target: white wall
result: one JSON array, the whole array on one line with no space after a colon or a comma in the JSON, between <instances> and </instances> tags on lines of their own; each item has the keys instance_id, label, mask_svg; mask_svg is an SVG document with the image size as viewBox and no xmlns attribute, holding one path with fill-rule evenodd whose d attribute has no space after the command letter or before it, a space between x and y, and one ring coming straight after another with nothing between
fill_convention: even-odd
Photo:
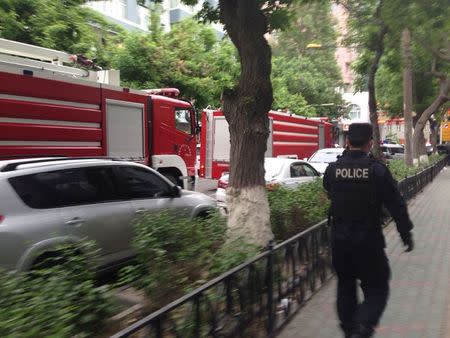
<instances>
[{"instance_id":1,"label":"white wall","mask_svg":"<svg viewBox=\"0 0 450 338\"><path fill-rule=\"evenodd\" d=\"M354 108L352 113L347 117L340 119L340 123L344 131L347 131L350 124L356 122L370 122L370 118L368 102L368 92L358 92L356 93L343 93L342 96L346 106L350 106L350 105Z\"/></svg>"},{"instance_id":2,"label":"white wall","mask_svg":"<svg viewBox=\"0 0 450 338\"><path fill-rule=\"evenodd\" d=\"M95 1L87 2L86 6L101 13L116 23L121 25L125 28L131 30L135 30L148 31L148 9L142 6L138 6L136 0L105 0L103 1Z\"/></svg>"}]
</instances>

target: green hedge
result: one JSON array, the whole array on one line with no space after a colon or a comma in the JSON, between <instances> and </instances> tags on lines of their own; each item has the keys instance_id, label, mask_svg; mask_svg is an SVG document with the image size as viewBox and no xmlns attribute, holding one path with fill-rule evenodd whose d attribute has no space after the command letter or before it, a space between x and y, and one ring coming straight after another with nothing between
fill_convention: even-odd
<instances>
[{"instance_id":1,"label":"green hedge","mask_svg":"<svg viewBox=\"0 0 450 338\"><path fill-rule=\"evenodd\" d=\"M216 273L223 271L217 257L217 253L222 247L225 241L226 219L218 214L214 213L202 218L193 219L181 218L174 213L163 212L156 214L150 213L136 220L134 227L135 236L133 242L133 247L137 250L137 264L123 268L120 273L120 284L130 284L144 291L150 299L150 309L156 309L205 282L211 275L209 270L213 265Z\"/></svg>"},{"instance_id":2,"label":"green hedge","mask_svg":"<svg viewBox=\"0 0 450 338\"><path fill-rule=\"evenodd\" d=\"M302 184L293 189L279 188L269 192L268 195L271 212L271 218L272 230L277 240L284 240L302 231L326 218L330 204L322 184L321 178L309 183Z\"/></svg>"},{"instance_id":3,"label":"green hedge","mask_svg":"<svg viewBox=\"0 0 450 338\"><path fill-rule=\"evenodd\" d=\"M392 160L388 162L388 167L396 180L399 181L403 179L414 175L426 168L431 166L435 164L442 159L446 157L446 155L433 154L429 156L429 164L423 164L423 163L418 166L414 166L410 167L405 164L403 160Z\"/></svg>"},{"instance_id":4,"label":"green hedge","mask_svg":"<svg viewBox=\"0 0 450 338\"><path fill-rule=\"evenodd\" d=\"M12 273L0 272L0 336L13 338L26 337L88 337L95 333L106 318L111 315L113 308L109 291L107 287L96 287L91 261L86 254L80 252L80 246L77 248L65 246L57 249L64 255L57 258L50 258L42 263L40 268L29 273ZM83 244L82 249L91 249L93 244Z\"/></svg>"}]
</instances>

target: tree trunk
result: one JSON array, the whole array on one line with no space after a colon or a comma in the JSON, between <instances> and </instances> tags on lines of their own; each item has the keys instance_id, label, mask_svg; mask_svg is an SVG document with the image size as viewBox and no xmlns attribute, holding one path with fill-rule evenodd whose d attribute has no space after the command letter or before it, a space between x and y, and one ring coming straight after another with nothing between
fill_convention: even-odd
<instances>
[{"instance_id":1,"label":"tree trunk","mask_svg":"<svg viewBox=\"0 0 450 338\"><path fill-rule=\"evenodd\" d=\"M432 148L432 152L433 154L437 153L437 149L436 148L438 141L438 125L436 121L430 118L429 120L431 133L430 136L430 141Z\"/></svg>"},{"instance_id":2,"label":"tree trunk","mask_svg":"<svg viewBox=\"0 0 450 338\"><path fill-rule=\"evenodd\" d=\"M270 77L271 69L271 51L267 41L264 36L268 29L267 20L260 8L260 2L256 0L220 0L221 21L240 54L241 72L238 86L232 90L225 91L223 96L224 102L223 106L224 114L229 124L231 146L230 151L230 174L229 187L227 193L227 202L229 209L228 229L227 233L230 241L240 238L247 242L263 246L267 244L273 237L270 225L270 213L265 186L264 173L264 158L269 130L268 112L273 102L273 95Z\"/></svg>"},{"instance_id":3,"label":"tree trunk","mask_svg":"<svg viewBox=\"0 0 450 338\"><path fill-rule=\"evenodd\" d=\"M403 64L403 96L404 108L405 130L405 164L409 166L413 166L412 147L412 132L413 128L412 107L412 65L411 42L411 38L409 29L405 28L402 33Z\"/></svg>"},{"instance_id":4,"label":"tree trunk","mask_svg":"<svg viewBox=\"0 0 450 338\"><path fill-rule=\"evenodd\" d=\"M450 100L449 93L450 95L450 78L442 76L440 79L440 89L439 94L432 103L422 114L415 126L413 137L413 158L419 158L419 151L421 144L421 134L423 138L423 130L428 119L445 103Z\"/></svg>"},{"instance_id":5,"label":"tree trunk","mask_svg":"<svg viewBox=\"0 0 450 338\"><path fill-rule=\"evenodd\" d=\"M376 14L376 19L380 22L379 26L379 30L376 42L375 51L375 55L368 72L368 93L369 97L368 102L369 107L370 121L373 127L373 141L374 143L373 147L372 152L375 158L380 159L382 158L382 153L380 147L380 134L378 122L378 117L376 96L375 85L375 79L381 57L384 52L384 38L388 30L387 26L381 20L381 7L383 2L380 1Z\"/></svg>"}]
</instances>

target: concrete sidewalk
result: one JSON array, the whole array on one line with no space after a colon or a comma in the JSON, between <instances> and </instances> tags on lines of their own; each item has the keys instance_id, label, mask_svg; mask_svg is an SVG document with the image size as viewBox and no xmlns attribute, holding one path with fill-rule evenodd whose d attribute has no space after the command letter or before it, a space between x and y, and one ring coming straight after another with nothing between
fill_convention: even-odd
<instances>
[{"instance_id":1,"label":"concrete sidewalk","mask_svg":"<svg viewBox=\"0 0 450 338\"><path fill-rule=\"evenodd\" d=\"M391 293L386 310L382 318L375 337L384 338L450 338L450 200L450 167L445 169L421 193L409 203L409 212L415 227L413 231L416 245L415 250L410 253L405 253L394 224L392 222L385 230L387 245L387 252L392 270ZM335 309L336 287L336 282L334 279L316 294L282 331L277 337L282 338L297 338L301 337L310 338L331 338L343 336L338 327L338 322Z\"/></svg>"}]
</instances>

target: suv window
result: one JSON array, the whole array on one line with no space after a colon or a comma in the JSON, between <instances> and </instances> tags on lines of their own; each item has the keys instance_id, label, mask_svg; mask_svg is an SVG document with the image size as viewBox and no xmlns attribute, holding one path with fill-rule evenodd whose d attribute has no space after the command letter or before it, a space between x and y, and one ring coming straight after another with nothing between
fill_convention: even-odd
<instances>
[{"instance_id":1,"label":"suv window","mask_svg":"<svg viewBox=\"0 0 450 338\"><path fill-rule=\"evenodd\" d=\"M133 199L154 198L170 196L170 186L156 174L148 170L140 168L128 166L119 166L115 168L116 170L117 178L122 196L126 199Z\"/></svg>"},{"instance_id":2,"label":"suv window","mask_svg":"<svg viewBox=\"0 0 450 338\"><path fill-rule=\"evenodd\" d=\"M119 196L116 192L113 182L112 171L112 167L88 167L84 168L68 169L46 172L10 178L9 182L25 204L32 208L40 209L62 207L74 205L89 204L118 200Z\"/></svg>"}]
</instances>

